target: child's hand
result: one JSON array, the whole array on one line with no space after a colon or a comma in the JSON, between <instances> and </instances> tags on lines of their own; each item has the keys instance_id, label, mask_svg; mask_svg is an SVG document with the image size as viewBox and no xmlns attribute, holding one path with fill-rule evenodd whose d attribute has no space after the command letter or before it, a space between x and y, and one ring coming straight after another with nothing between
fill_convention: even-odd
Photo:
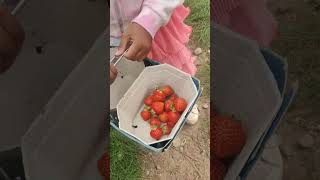
<instances>
[{"instance_id":1,"label":"child's hand","mask_svg":"<svg viewBox=\"0 0 320 180\"><path fill-rule=\"evenodd\" d=\"M117 76L117 70L114 65L110 64L110 79L109 83L112 84L116 78Z\"/></svg>"},{"instance_id":2,"label":"child's hand","mask_svg":"<svg viewBox=\"0 0 320 180\"><path fill-rule=\"evenodd\" d=\"M14 16L13 16L7 11L4 8L0 7L0 74L4 73L7 69L8 70L13 63L21 48L24 40L24 35L25 35L22 27Z\"/></svg>"},{"instance_id":3,"label":"child's hand","mask_svg":"<svg viewBox=\"0 0 320 180\"><path fill-rule=\"evenodd\" d=\"M143 27L136 23L130 23L127 28L126 33L122 35L121 42L118 50L116 54L117 55L119 55L123 53L129 45L129 44L132 40L133 42L129 49L125 55L126 58L130 60L137 61L141 61L145 58L146 58L151 49L152 43L152 36Z\"/></svg>"}]
</instances>

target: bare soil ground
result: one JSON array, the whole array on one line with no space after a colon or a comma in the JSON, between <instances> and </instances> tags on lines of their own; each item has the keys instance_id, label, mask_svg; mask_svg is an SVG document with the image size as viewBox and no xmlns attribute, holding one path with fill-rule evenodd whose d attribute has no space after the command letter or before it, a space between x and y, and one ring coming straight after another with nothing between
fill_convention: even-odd
<instances>
[{"instance_id":1,"label":"bare soil ground","mask_svg":"<svg viewBox=\"0 0 320 180\"><path fill-rule=\"evenodd\" d=\"M210 179L210 144L209 109L211 108L206 106L209 105L209 91L208 87L204 87L203 95L200 98L197 104L200 112L199 122L194 125L190 125L186 124L167 152L158 154L147 152L142 152L140 156L140 160L142 168L142 179L177 180L205 180ZM197 65L198 63L198 71L197 76L202 83L209 81L210 75L209 66L209 53L206 51L201 54L198 58Z\"/></svg>"},{"instance_id":2,"label":"bare soil ground","mask_svg":"<svg viewBox=\"0 0 320 180\"><path fill-rule=\"evenodd\" d=\"M320 1L316 0L270 0L270 7L277 18L279 25L279 36L273 45L273 50L277 52L288 59L290 80L298 79L300 84L300 88L296 98L283 121L277 133L280 135L281 139L280 149L284 160L284 180L320 180L320 111L320 89L319 85L320 79L320 25Z\"/></svg>"}]
</instances>

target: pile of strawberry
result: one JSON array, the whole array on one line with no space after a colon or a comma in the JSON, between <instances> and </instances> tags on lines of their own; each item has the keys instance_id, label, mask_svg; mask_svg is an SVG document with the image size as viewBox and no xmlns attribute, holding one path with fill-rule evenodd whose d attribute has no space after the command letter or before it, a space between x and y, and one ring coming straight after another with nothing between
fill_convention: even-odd
<instances>
[{"instance_id":1,"label":"pile of strawberry","mask_svg":"<svg viewBox=\"0 0 320 180\"><path fill-rule=\"evenodd\" d=\"M224 116L218 114L214 111L211 110L212 114L215 114L211 118L211 142L210 146L211 146L213 160L211 162L211 175L214 179L219 180L223 180L225 175L227 171L227 167L233 160L241 151L246 142L246 136L243 128L240 121L234 119L234 117Z\"/></svg>"},{"instance_id":2,"label":"pile of strawberry","mask_svg":"<svg viewBox=\"0 0 320 180\"><path fill-rule=\"evenodd\" d=\"M143 110L140 114L143 120L149 122L151 127L150 136L158 141L164 135L169 135L172 129L175 125L186 108L187 104L186 100L180 97L174 92L173 88L167 85L153 91L152 94L145 98L144 101L145 106Z\"/></svg>"}]
</instances>

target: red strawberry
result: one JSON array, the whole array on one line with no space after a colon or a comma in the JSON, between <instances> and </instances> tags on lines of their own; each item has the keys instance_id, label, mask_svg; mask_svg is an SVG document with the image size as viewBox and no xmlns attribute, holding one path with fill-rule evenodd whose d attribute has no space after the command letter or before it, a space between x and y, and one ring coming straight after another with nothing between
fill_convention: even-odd
<instances>
[{"instance_id":1,"label":"red strawberry","mask_svg":"<svg viewBox=\"0 0 320 180\"><path fill-rule=\"evenodd\" d=\"M169 98L169 100L173 100L172 101L178 97L174 92Z\"/></svg>"},{"instance_id":2,"label":"red strawberry","mask_svg":"<svg viewBox=\"0 0 320 180\"><path fill-rule=\"evenodd\" d=\"M173 126L176 124L180 117L180 114L177 112L170 111L169 113L168 111L168 123L170 123L170 127L173 123Z\"/></svg>"},{"instance_id":3,"label":"red strawberry","mask_svg":"<svg viewBox=\"0 0 320 180\"><path fill-rule=\"evenodd\" d=\"M174 127L176 123L173 121L169 121L168 120L167 125L169 128L174 128Z\"/></svg>"},{"instance_id":4,"label":"red strawberry","mask_svg":"<svg viewBox=\"0 0 320 180\"><path fill-rule=\"evenodd\" d=\"M173 101L171 100L166 100L165 103L165 111L168 112L173 108Z\"/></svg>"},{"instance_id":5,"label":"red strawberry","mask_svg":"<svg viewBox=\"0 0 320 180\"><path fill-rule=\"evenodd\" d=\"M221 162L215 158L211 158L213 159L210 161L211 172L210 170L210 176L214 178L216 180L223 180L227 170L226 166Z\"/></svg>"},{"instance_id":6,"label":"red strawberry","mask_svg":"<svg viewBox=\"0 0 320 180\"><path fill-rule=\"evenodd\" d=\"M171 133L171 128L167 125L163 125L162 128L163 134L168 135Z\"/></svg>"},{"instance_id":7,"label":"red strawberry","mask_svg":"<svg viewBox=\"0 0 320 180\"><path fill-rule=\"evenodd\" d=\"M246 140L246 136L240 122L235 120L232 118L220 116L216 116L212 118L211 136L212 140L211 147L215 156L220 159L224 159L233 158L239 154L245 144Z\"/></svg>"},{"instance_id":8,"label":"red strawberry","mask_svg":"<svg viewBox=\"0 0 320 180\"><path fill-rule=\"evenodd\" d=\"M163 92L159 90L155 90L152 95L152 99L153 101L157 101L164 102L166 97L166 96Z\"/></svg>"},{"instance_id":9,"label":"red strawberry","mask_svg":"<svg viewBox=\"0 0 320 180\"><path fill-rule=\"evenodd\" d=\"M151 107L154 111L157 115L158 113L158 115L163 113L164 109L164 103L162 102L153 102L151 106Z\"/></svg>"},{"instance_id":10,"label":"red strawberry","mask_svg":"<svg viewBox=\"0 0 320 180\"><path fill-rule=\"evenodd\" d=\"M173 89L168 85L164 86L161 90L166 96L168 96L172 95L174 93Z\"/></svg>"},{"instance_id":11,"label":"red strawberry","mask_svg":"<svg viewBox=\"0 0 320 180\"><path fill-rule=\"evenodd\" d=\"M187 105L187 101L186 103L185 99L181 98L176 98L174 101L174 106L176 110L176 111L181 112L182 112L186 109Z\"/></svg>"},{"instance_id":12,"label":"red strawberry","mask_svg":"<svg viewBox=\"0 0 320 180\"><path fill-rule=\"evenodd\" d=\"M150 106L151 105L153 101L152 96L148 96L148 97L144 99L144 104Z\"/></svg>"},{"instance_id":13,"label":"red strawberry","mask_svg":"<svg viewBox=\"0 0 320 180\"><path fill-rule=\"evenodd\" d=\"M152 93L152 95L159 93L163 93L158 89L155 89Z\"/></svg>"},{"instance_id":14,"label":"red strawberry","mask_svg":"<svg viewBox=\"0 0 320 180\"><path fill-rule=\"evenodd\" d=\"M150 132L150 136L155 139L158 140L162 137L163 133L161 128L157 127L158 128L153 128Z\"/></svg>"},{"instance_id":15,"label":"red strawberry","mask_svg":"<svg viewBox=\"0 0 320 180\"><path fill-rule=\"evenodd\" d=\"M107 172L109 169L109 159L107 155L107 153L104 153L101 158L97 161L97 164L99 172L102 175L100 176L106 177L108 176Z\"/></svg>"},{"instance_id":16,"label":"red strawberry","mask_svg":"<svg viewBox=\"0 0 320 180\"><path fill-rule=\"evenodd\" d=\"M155 126L156 127L160 127L161 125L161 123L159 119L157 118L153 118L150 120L150 124L153 128Z\"/></svg>"},{"instance_id":17,"label":"red strawberry","mask_svg":"<svg viewBox=\"0 0 320 180\"><path fill-rule=\"evenodd\" d=\"M151 113L148 111L144 109L140 114L143 120L147 121L148 120L151 118Z\"/></svg>"},{"instance_id":18,"label":"red strawberry","mask_svg":"<svg viewBox=\"0 0 320 180\"><path fill-rule=\"evenodd\" d=\"M159 115L159 117L160 121L164 123L168 121L168 116L167 112L163 112L163 113Z\"/></svg>"}]
</instances>

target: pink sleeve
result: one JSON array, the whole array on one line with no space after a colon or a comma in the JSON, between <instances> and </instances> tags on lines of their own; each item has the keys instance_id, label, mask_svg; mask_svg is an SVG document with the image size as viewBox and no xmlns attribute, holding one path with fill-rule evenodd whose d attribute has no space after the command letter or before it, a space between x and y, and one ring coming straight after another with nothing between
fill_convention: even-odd
<instances>
[{"instance_id":1,"label":"pink sleeve","mask_svg":"<svg viewBox=\"0 0 320 180\"><path fill-rule=\"evenodd\" d=\"M140 13L132 22L136 22L147 30L153 38L161 26L165 25L169 20L174 9L183 3L184 0L144 0L141 12Z\"/></svg>"}]
</instances>

